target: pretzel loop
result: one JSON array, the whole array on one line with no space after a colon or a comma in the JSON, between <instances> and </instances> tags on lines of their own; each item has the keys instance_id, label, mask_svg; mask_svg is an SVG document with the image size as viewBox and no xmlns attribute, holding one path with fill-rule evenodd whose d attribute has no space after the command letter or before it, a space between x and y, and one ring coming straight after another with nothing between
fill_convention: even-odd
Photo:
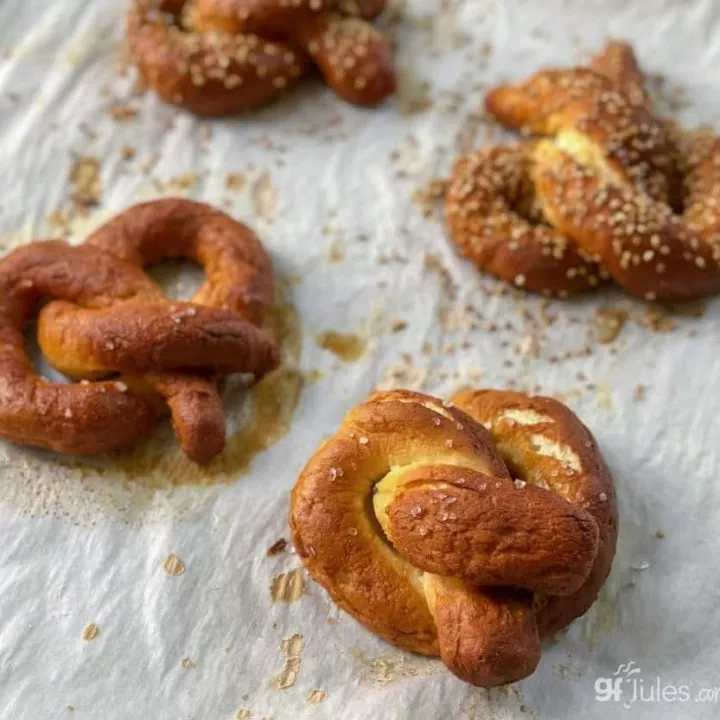
<instances>
[{"instance_id":1,"label":"pretzel loop","mask_svg":"<svg viewBox=\"0 0 720 720\"><path fill-rule=\"evenodd\" d=\"M291 523L296 548L312 574L339 604L377 634L408 649L430 655L439 655L454 673L473 684L488 686L519 680L533 671L540 657L540 636L563 626L588 608L607 574L614 551L616 518L611 479L588 433L571 413L554 401L501 392L474 393L458 396L455 403L489 426L490 432L460 410L418 393L397 391L375 394L346 417L338 433L325 443L310 461L293 489ZM510 461L514 475L525 479L514 481L505 463ZM505 433L511 421L523 429Z\"/></svg>"}]
</instances>

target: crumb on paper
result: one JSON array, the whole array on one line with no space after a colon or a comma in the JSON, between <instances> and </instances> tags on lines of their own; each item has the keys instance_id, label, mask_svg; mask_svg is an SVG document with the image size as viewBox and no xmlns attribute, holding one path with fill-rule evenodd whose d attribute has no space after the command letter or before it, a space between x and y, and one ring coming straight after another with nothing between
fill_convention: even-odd
<instances>
[{"instance_id":1,"label":"crumb on paper","mask_svg":"<svg viewBox=\"0 0 720 720\"><path fill-rule=\"evenodd\" d=\"M307 703L313 705L319 704L323 702L327 699L327 694L324 690L318 689L312 689L308 694L307 699Z\"/></svg>"},{"instance_id":2,"label":"crumb on paper","mask_svg":"<svg viewBox=\"0 0 720 720\"><path fill-rule=\"evenodd\" d=\"M401 320L397 320L392 323L391 328L392 333L398 333L404 331L408 326L408 322Z\"/></svg>"},{"instance_id":3,"label":"crumb on paper","mask_svg":"<svg viewBox=\"0 0 720 720\"><path fill-rule=\"evenodd\" d=\"M408 116L421 113L433 106L433 102L430 96L431 84L429 81L416 79L410 73L400 72L398 74L397 101L401 114Z\"/></svg>"},{"instance_id":4,"label":"crumb on paper","mask_svg":"<svg viewBox=\"0 0 720 720\"><path fill-rule=\"evenodd\" d=\"M232 172L226 174L225 183L226 190L227 189L234 192L239 192L245 189L248 182L246 174L242 172Z\"/></svg>"},{"instance_id":5,"label":"crumb on paper","mask_svg":"<svg viewBox=\"0 0 720 720\"><path fill-rule=\"evenodd\" d=\"M306 591L307 587L307 582L302 568L297 568L286 573L283 573L273 578L270 587L270 594L273 602L290 604L297 601Z\"/></svg>"},{"instance_id":6,"label":"crumb on paper","mask_svg":"<svg viewBox=\"0 0 720 720\"><path fill-rule=\"evenodd\" d=\"M174 554L169 554L165 560L163 566L167 574L173 576L181 576L185 571L185 565L183 560L178 556Z\"/></svg>"},{"instance_id":7,"label":"crumb on paper","mask_svg":"<svg viewBox=\"0 0 720 720\"><path fill-rule=\"evenodd\" d=\"M135 118L138 114L137 110L126 104L116 104L109 109L109 113L114 120L118 122L124 122Z\"/></svg>"},{"instance_id":8,"label":"crumb on paper","mask_svg":"<svg viewBox=\"0 0 720 720\"><path fill-rule=\"evenodd\" d=\"M236 716L236 720L252 720L252 712L247 709L240 709Z\"/></svg>"},{"instance_id":9,"label":"crumb on paper","mask_svg":"<svg viewBox=\"0 0 720 720\"><path fill-rule=\"evenodd\" d=\"M297 633L281 642L281 649L286 657L282 668L279 674L275 676L271 682L272 687L279 690L284 690L293 687L298 677L301 661L301 656L304 646L304 637Z\"/></svg>"},{"instance_id":10,"label":"crumb on paper","mask_svg":"<svg viewBox=\"0 0 720 720\"><path fill-rule=\"evenodd\" d=\"M196 667L196 663L192 661L189 657L186 657L182 659L181 664L182 668L187 669L191 669Z\"/></svg>"},{"instance_id":11,"label":"crumb on paper","mask_svg":"<svg viewBox=\"0 0 720 720\"><path fill-rule=\"evenodd\" d=\"M97 638L100 633L100 627L95 623L90 623L84 628L82 636L84 641L91 641Z\"/></svg>"},{"instance_id":12,"label":"crumb on paper","mask_svg":"<svg viewBox=\"0 0 720 720\"><path fill-rule=\"evenodd\" d=\"M664 531L662 530L657 530L655 534L656 538L660 539L664 539L666 536Z\"/></svg>"},{"instance_id":13,"label":"crumb on paper","mask_svg":"<svg viewBox=\"0 0 720 720\"><path fill-rule=\"evenodd\" d=\"M253 207L257 215L265 219L270 219L273 215L277 205L278 193L270 175L268 172L263 172L258 179L254 182L252 190L252 199Z\"/></svg>"},{"instance_id":14,"label":"crumb on paper","mask_svg":"<svg viewBox=\"0 0 720 720\"><path fill-rule=\"evenodd\" d=\"M430 218L434 213L440 201L444 196L448 183L447 179L441 178L436 178L431 180L423 186L417 188L413 191L412 198L413 202L420 207L422 213L425 218Z\"/></svg>"},{"instance_id":15,"label":"crumb on paper","mask_svg":"<svg viewBox=\"0 0 720 720\"><path fill-rule=\"evenodd\" d=\"M130 146L124 146L121 150L121 156L124 161L130 161L134 159L136 155L136 149Z\"/></svg>"},{"instance_id":16,"label":"crumb on paper","mask_svg":"<svg viewBox=\"0 0 720 720\"><path fill-rule=\"evenodd\" d=\"M646 390L646 386L643 384L637 384L633 391L633 399L637 401L642 400L645 396Z\"/></svg>"},{"instance_id":17,"label":"crumb on paper","mask_svg":"<svg viewBox=\"0 0 720 720\"><path fill-rule=\"evenodd\" d=\"M100 177L100 164L96 157L82 156L76 159L71 169L70 180L72 187L71 198L76 212L81 213L100 204L102 189Z\"/></svg>"},{"instance_id":18,"label":"crumb on paper","mask_svg":"<svg viewBox=\"0 0 720 720\"><path fill-rule=\"evenodd\" d=\"M596 310L595 321L595 325L597 332L597 338L600 343L607 344L612 343L619 335L627 322L628 316L628 310L621 308L607 307L603 307Z\"/></svg>"},{"instance_id":19,"label":"crumb on paper","mask_svg":"<svg viewBox=\"0 0 720 720\"><path fill-rule=\"evenodd\" d=\"M344 260L345 255L343 247L339 240L336 237L329 245L327 251L327 259L329 263L333 264L341 262Z\"/></svg>"},{"instance_id":20,"label":"crumb on paper","mask_svg":"<svg viewBox=\"0 0 720 720\"><path fill-rule=\"evenodd\" d=\"M675 328L676 324L668 309L662 306L654 306L647 310L641 319L641 324L653 332L662 333L672 332Z\"/></svg>"},{"instance_id":21,"label":"crumb on paper","mask_svg":"<svg viewBox=\"0 0 720 720\"><path fill-rule=\"evenodd\" d=\"M280 538L270 546L266 552L267 556L274 556L279 554L283 552L287 547L288 543L285 538Z\"/></svg>"},{"instance_id":22,"label":"crumb on paper","mask_svg":"<svg viewBox=\"0 0 720 720\"><path fill-rule=\"evenodd\" d=\"M189 191L195 188L198 182L198 175L194 172L189 171L187 172L181 173L171 177L168 183L168 189L169 189L175 192L184 191Z\"/></svg>"},{"instance_id":23,"label":"crumb on paper","mask_svg":"<svg viewBox=\"0 0 720 720\"><path fill-rule=\"evenodd\" d=\"M597 387L597 406L602 409L608 409L612 408L612 395L610 389L606 385L602 385Z\"/></svg>"}]
</instances>

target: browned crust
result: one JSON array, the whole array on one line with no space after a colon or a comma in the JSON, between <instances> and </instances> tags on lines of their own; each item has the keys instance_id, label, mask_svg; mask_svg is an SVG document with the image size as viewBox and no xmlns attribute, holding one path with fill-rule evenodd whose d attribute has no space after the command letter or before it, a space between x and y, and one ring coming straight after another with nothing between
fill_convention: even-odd
<instances>
[{"instance_id":1,"label":"browned crust","mask_svg":"<svg viewBox=\"0 0 720 720\"><path fill-rule=\"evenodd\" d=\"M463 157L456 163L445 198L445 217L452 238L466 257L480 269L527 291L545 295L565 297L596 288L601 282L603 275L599 266L582 253L560 232L542 221L542 217L532 217L524 208L535 206L533 142L488 148Z\"/></svg>"},{"instance_id":2,"label":"browned crust","mask_svg":"<svg viewBox=\"0 0 720 720\"><path fill-rule=\"evenodd\" d=\"M302 48L320 70L327 84L341 97L348 102L362 106L376 106L394 92L396 86L394 64L391 48L383 36L366 20L374 18L382 8L382 2L342 3L337 0L302 0L295 3L286 3L279 0L197 0L190 7L188 14L192 27L198 31L219 30L231 33L253 33L262 37L288 41ZM344 15L345 10L352 10L348 15Z\"/></svg>"},{"instance_id":3,"label":"browned crust","mask_svg":"<svg viewBox=\"0 0 720 720\"><path fill-rule=\"evenodd\" d=\"M201 33L184 31L169 17L150 7L146 0L134 0L128 17L127 34L131 56L145 82L166 102L181 107L201 116L213 116L233 114L265 105L291 88L306 74L308 67L306 57L289 44L267 40L253 34Z\"/></svg>"},{"instance_id":4,"label":"browned crust","mask_svg":"<svg viewBox=\"0 0 720 720\"><path fill-rule=\"evenodd\" d=\"M456 676L471 684L486 687L502 685L520 680L533 673L541 658L541 644L530 593L506 588L485 588L481 591L469 593L464 585L445 577L426 575L426 591L436 619L440 657Z\"/></svg>"},{"instance_id":5,"label":"browned crust","mask_svg":"<svg viewBox=\"0 0 720 720\"><path fill-rule=\"evenodd\" d=\"M192 299L193 303L228 309L258 326L262 324L274 295L273 268L271 258L254 232L245 225L210 205L182 198L165 198L136 205L114 217L89 237L87 243L107 251L138 266L145 267L159 260L176 257L182 257L201 265L205 273L205 281Z\"/></svg>"},{"instance_id":6,"label":"browned crust","mask_svg":"<svg viewBox=\"0 0 720 720\"><path fill-rule=\"evenodd\" d=\"M458 402L487 419L502 454L514 463L513 472L528 470L527 483L548 471L548 485L560 498L544 490L518 487L512 480L487 431L464 412L418 393L395 391L375 395L349 413L337 433L322 445L304 468L292 492L290 522L296 549L316 581L326 588L336 602L375 633L409 650L440 656L453 672L469 682L486 686L518 680L534 670L539 658L539 635L560 628L588 608L607 574L614 553L617 518L611 478L588 431L569 410L549 400L491 391L458 396ZM439 507L431 511L435 489L458 491L452 523L459 522L466 492L475 492L466 512L478 512L498 532L500 519L484 512L477 498L483 478L494 483L491 492L509 515L525 491L531 504L547 514L547 525L540 530L535 516L527 529L534 542L548 541L554 524L548 517L566 524L567 540L559 543L573 557L568 570L553 569L553 591L567 593L564 598L536 593L534 610L530 594L518 590L475 587L450 576L448 564L433 556L433 537L442 542L449 517L441 518ZM558 461L541 456L527 444L538 431L568 446L582 464L579 472L558 468ZM526 437L508 436L498 413L520 407L551 417ZM531 569L531 562L507 564L513 579L550 590L549 580ZM488 568L450 560L455 565L503 583L501 564ZM458 559L478 537L460 533L452 544L444 546ZM549 568L555 560L539 550L528 550L528 558L538 559ZM384 527L400 552L391 549L378 522ZM508 533L522 543L517 529L508 528ZM518 523L528 516L522 511L513 516ZM415 566L407 555L423 556ZM420 572L419 567L443 573ZM417 547L411 541L416 529Z\"/></svg>"},{"instance_id":7,"label":"browned crust","mask_svg":"<svg viewBox=\"0 0 720 720\"><path fill-rule=\"evenodd\" d=\"M591 69L609 78L625 92L633 104L645 107L651 103L645 87L645 77L641 70L632 46L627 42L616 40L612 40L598 53L593 58L590 65Z\"/></svg>"},{"instance_id":8,"label":"browned crust","mask_svg":"<svg viewBox=\"0 0 720 720\"><path fill-rule=\"evenodd\" d=\"M521 393L492 391L464 391L454 396L453 402L489 430L503 458L515 476L530 484L545 486L569 502L577 505L595 518L599 532L599 546L593 567L584 585L570 596L536 596L537 619L541 635L548 635L564 627L587 610L594 601L610 570L616 547L618 518L615 491L611 476L593 436L572 411L554 399L542 397L530 397ZM567 447L577 457L578 465L573 467L551 456L538 454L536 435L541 435L559 445ZM550 418L552 422L543 421L531 424L521 424L511 418L518 411L537 413L537 420L543 417Z\"/></svg>"},{"instance_id":9,"label":"browned crust","mask_svg":"<svg viewBox=\"0 0 720 720\"><path fill-rule=\"evenodd\" d=\"M310 22L302 26L296 36L320 70L327 85L332 88L339 97L352 104L371 107L379 104L396 91L396 79L393 54L389 44L382 34L366 21L356 18L346 18L327 13L314 18Z\"/></svg>"},{"instance_id":10,"label":"browned crust","mask_svg":"<svg viewBox=\"0 0 720 720\"><path fill-rule=\"evenodd\" d=\"M20 248L0 261L0 312L7 337L0 365L0 376L5 377L4 436L17 442L68 452L101 452L127 444L146 433L162 410L158 394L167 402L181 447L192 460L206 462L223 449L226 419L214 380L177 374L176 370L204 373L250 372L258 377L276 367L280 353L271 338L254 324L262 322L272 297L272 264L261 244L248 228L206 205L176 198L138 205L105 225L84 246L72 247L60 242L39 242ZM191 303L170 303L141 267L164 257L186 256L204 266L207 279ZM38 339L45 356L60 370L76 378L98 378L117 372L133 374L108 384L60 387L41 383L27 361L21 331L41 298L58 298L41 309L38 324ZM100 423L95 433L88 432L88 415ZM88 403L87 413L80 409L78 397ZM113 401L119 409L113 415Z\"/></svg>"},{"instance_id":11,"label":"browned crust","mask_svg":"<svg viewBox=\"0 0 720 720\"><path fill-rule=\"evenodd\" d=\"M574 143L581 143L588 158L647 193L658 202L671 202L678 192L679 180L673 154L664 123L654 117L646 106L635 104L620 86L607 77L587 68L576 68L565 70L548 70L539 72L521 85L500 87L490 92L486 99L486 108L506 125L546 136L564 135Z\"/></svg>"},{"instance_id":12,"label":"browned crust","mask_svg":"<svg viewBox=\"0 0 720 720\"><path fill-rule=\"evenodd\" d=\"M502 482L485 474L469 472L466 468L442 466L421 466L411 472L387 509L387 519L384 529L389 540L412 565L426 572L459 578L472 585L511 586L554 595L568 595L578 591L588 578L598 550L598 528L594 519L587 511L555 494L534 486Z\"/></svg>"},{"instance_id":13,"label":"browned crust","mask_svg":"<svg viewBox=\"0 0 720 720\"><path fill-rule=\"evenodd\" d=\"M166 101L201 115L223 115L256 108L269 102L296 84L308 71L311 60L318 66L327 84L345 101L364 106L377 105L395 90L395 72L390 46L369 22L384 9L384 0L300 0L291 4L274 0L197 0L165 4L161 13L153 0L133 0L127 31L131 54L145 82Z\"/></svg>"},{"instance_id":14,"label":"browned crust","mask_svg":"<svg viewBox=\"0 0 720 720\"><path fill-rule=\"evenodd\" d=\"M690 203L687 207L687 218L674 214L670 206L656 202L626 184L609 179L594 167L578 160L549 143L539 146L537 188L546 215L555 227L569 236L588 253L599 260L616 282L631 294L650 300L686 300L720 292L720 216L717 209L720 198L720 143L715 144L710 155L685 180Z\"/></svg>"},{"instance_id":15,"label":"browned crust","mask_svg":"<svg viewBox=\"0 0 720 720\"><path fill-rule=\"evenodd\" d=\"M38 323L38 341L43 353L60 372L76 379L88 379L106 376L110 371L135 374L169 371L221 374L246 373L261 377L278 365L279 358L277 346L268 334L243 318L224 310L184 303L153 302L140 298L103 309L86 309L65 301L54 301L41 311Z\"/></svg>"}]
</instances>

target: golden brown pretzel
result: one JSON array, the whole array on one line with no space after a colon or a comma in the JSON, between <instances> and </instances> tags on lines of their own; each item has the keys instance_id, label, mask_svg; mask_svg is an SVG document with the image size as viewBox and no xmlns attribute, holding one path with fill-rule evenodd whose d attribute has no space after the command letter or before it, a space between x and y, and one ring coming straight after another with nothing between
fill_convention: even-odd
<instances>
[{"instance_id":1,"label":"golden brown pretzel","mask_svg":"<svg viewBox=\"0 0 720 720\"><path fill-rule=\"evenodd\" d=\"M189 303L170 303L152 282L144 292L105 298L101 293L90 306L59 301L51 302L40 311L37 339L44 354L57 369L74 378L94 378L115 371L146 375L143 382L167 401L182 448L193 459L204 463L224 448L225 424L220 398L213 380L177 374L186 371L212 373L245 372L260 377L278 365L278 350L267 334L256 326L261 325L273 295L272 261L249 228L210 206L185 199L170 198L137 205L105 224L88 239L87 244L140 268L167 257L185 257L204 267L206 280Z\"/></svg>"},{"instance_id":2,"label":"golden brown pretzel","mask_svg":"<svg viewBox=\"0 0 720 720\"><path fill-rule=\"evenodd\" d=\"M396 391L373 395L346 417L337 433L320 447L303 471L293 491L290 520L296 549L316 581L325 587L337 603L378 635L407 649L429 655L439 655L454 673L473 684L488 686L519 680L532 672L540 658L540 635L552 632L587 610L607 576L614 552L617 520L612 480L590 434L571 412L553 400L493 391L460 394L455 407L418 393Z\"/></svg>"},{"instance_id":3,"label":"golden brown pretzel","mask_svg":"<svg viewBox=\"0 0 720 720\"><path fill-rule=\"evenodd\" d=\"M279 0L192 0L163 5L172 13L169 17L158 12L157 3L150 0L135 0L135 6L130 15L128 29L131 51L145 80L166 100L202 115L226 114L263 105L294 84L307 72L311 59L321 70L327 83L345 100L361 105L376 105L395 90L395 78L390 47L367 20L374 18L385 4L378 0L344 3L337 0L300 0L290 3ZM181 14L185 29L177 27Z\"/></svg>"},{"instance_id":4,"label":"golden brown pretzel","mask_svg":"<svg viewBox=\"0 0 720 720\"><path fill-rule=\"evenodd\" d=\"M553 138L535 143L532 153L532 184L541 217L589 259L595 262L629 293L651 300L686 300L720 291L720 215L716 209L720 200L719 143L709 145L706 138L683 134L674 124L651 113L643 77L629 44L614 42L592 60L592 67L541 71L519 85L500 86L487 95L486 106L493 115L508 126ZM456 241L463 233L451 224Z\"/></svg>"}]
</instances>

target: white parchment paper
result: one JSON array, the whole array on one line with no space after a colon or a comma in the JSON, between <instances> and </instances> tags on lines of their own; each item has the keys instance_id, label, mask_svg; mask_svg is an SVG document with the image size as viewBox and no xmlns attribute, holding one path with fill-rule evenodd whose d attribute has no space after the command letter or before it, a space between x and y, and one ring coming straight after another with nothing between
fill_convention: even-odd
<instances>
[{"instance_id":1,"label":"white parchment paper","mask_svg":"<svg viewBox=\"0 0 720 720\"><path fill-rule=\"evenodd\" d=\"M245 472L207 486L150 487L108 460L100 474L31 450L0 445L0 719L65 718L228 719L363 718L712 718L720 716L720 702L699 702L699 691L720 685L720 617L717 528L720 522L720 450L717 391L720 380L720 306L711 302L701 317L663 316L611 289L575 302L549 304L504 292L456 255L422 189L446 172L455 154L489 141L495 132L479 114L484 89L502 79L520 78L542 66L586 59L609 35L632 40L647 72L667 76L654 81L662 103L688 124L720 122L720 5L712 0L564 1L409 0L396 4L386 25L396 40L403 87L397 99L374 112L350 108L314 82L252 117L210 122L179 113L136 91L134 74L121 69L124 3L119 0L4 0L0 1L0 243L2 250L65 229L76 242L110 215L140 200L175 192L222 205L261 233L301 319L305 384L290 431ZM266 550L287 532L288 493L304 462L348 410L377 385L409 386L446 396L462 385L511 386L562 396L594 431L616 478L621 512L620 542L612 575L593 609L547 646L536 674L510 688L488 691L472 688L453 678L440 663L401 652L377 639L333 606L322 589L307 581L290 549L268 558ZM70 172L83 155L98 160L98 207L82 218L72 211ZM317 335L328 330L354 334L368 343L361 359L348 363L316 345ZM629 318L615 342L598 344L593 329L597 310L611 305ZM594 684L633 660L640 672L628 677L619 700L598 701ZM689 700L649 699L654 686L688 686ZM289 572L288 602L274 602L270 584ZM180 557L185 571L174 576L164 568L169 555ZM646 702L632 697L631 679L644 686Z\"/></svg>"}]
</instances>

